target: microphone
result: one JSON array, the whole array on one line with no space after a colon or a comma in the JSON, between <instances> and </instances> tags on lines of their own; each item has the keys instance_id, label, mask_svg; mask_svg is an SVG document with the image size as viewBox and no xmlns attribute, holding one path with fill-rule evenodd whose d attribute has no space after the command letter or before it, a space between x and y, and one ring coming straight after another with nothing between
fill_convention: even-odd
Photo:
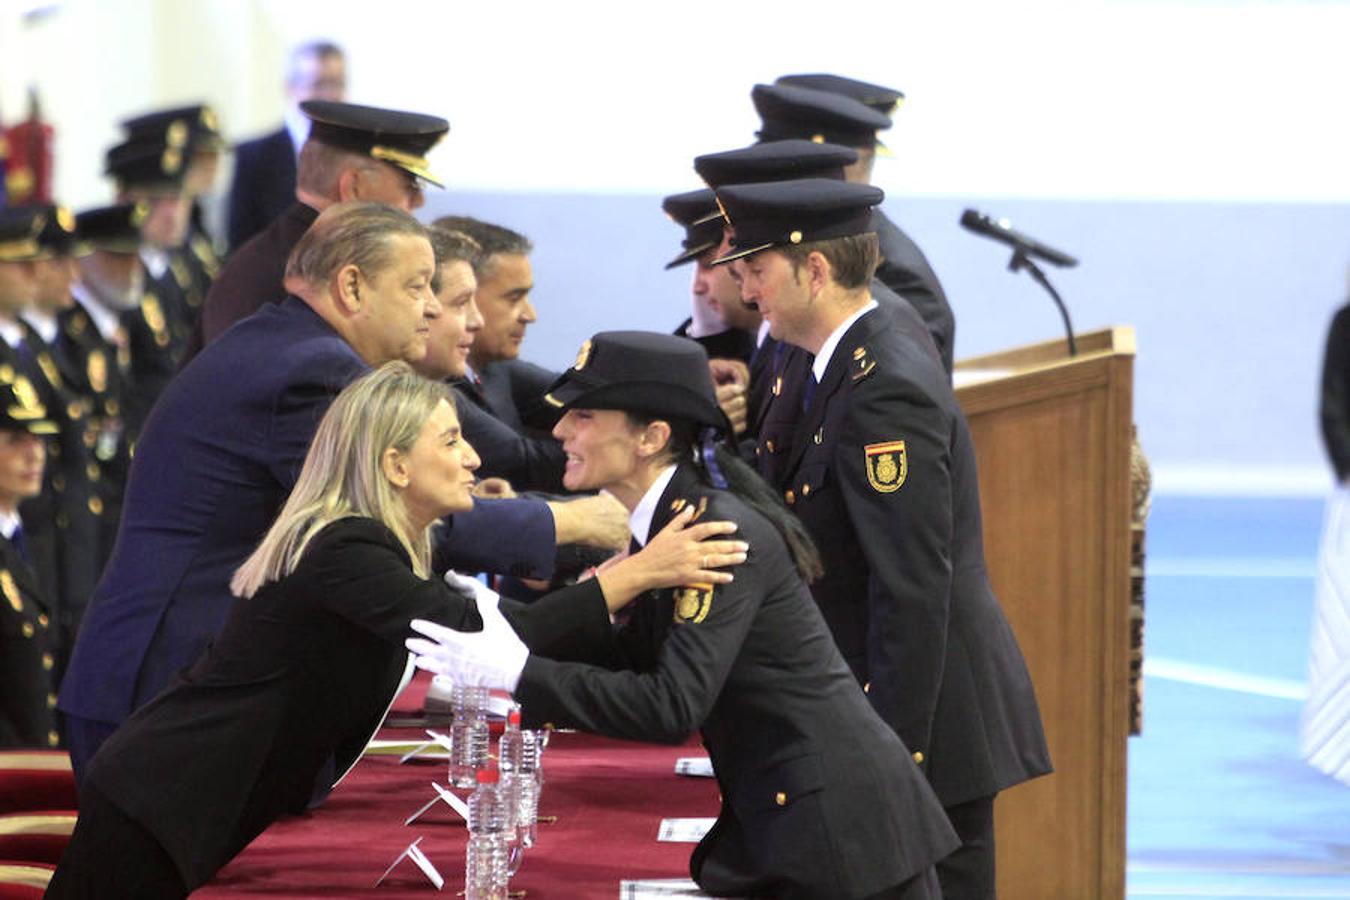
<instances>
[{"instance_id":1,"label":"microphone","mask_svg":"<svg viewBox=\"0 0 1350 900\"><path fill-rule=\"evenodd\" d=\"M1053 265L1064 267L1072 267L1078 265L1078 259L1041 243L1012 229L1007 219L994 219L973 209L965 209L960 220L961 226L974 233L1009 245L1016 251L1029 256L1037 257Z\"/></svg>"}]
</instances>

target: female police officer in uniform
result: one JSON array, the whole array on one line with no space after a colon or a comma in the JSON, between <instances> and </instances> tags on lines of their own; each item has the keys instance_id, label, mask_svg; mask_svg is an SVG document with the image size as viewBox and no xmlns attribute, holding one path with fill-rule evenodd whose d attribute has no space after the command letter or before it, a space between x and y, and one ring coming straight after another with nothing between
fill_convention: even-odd
<instances>
[{"instance_id":1,"label":"female police officer in uniform","mask_svg":"<svg viewBox=\"0 0 1350 900\"><path fill-rule=\"evenodd\" d=\"M624 739L677 743L700 727L724 797L719 817L691 858L691 873L704 892L810 898L937 897L931 866L957 845L940 805L899 738L875 714L843 661L801 577L819 570L816 556L802 529L753 472L713 445L713 434L725 430L702 348L681 337L633 332L596 334L545 398L566 413L554 430L568 455L565 485L572 490L605 488L628 507L635 544L641 544L679 511L693 506L698 516L735 521L751 550L729 585L693 584L639 596L624 624L568 657L585 662L553 660L532 654L490 604L482 603L484 631L460 634L426 621L412 624L424 636L408 641L422 665L455 681L514 691L527 720L573 726Z\"/></svg>"}]
</instances>

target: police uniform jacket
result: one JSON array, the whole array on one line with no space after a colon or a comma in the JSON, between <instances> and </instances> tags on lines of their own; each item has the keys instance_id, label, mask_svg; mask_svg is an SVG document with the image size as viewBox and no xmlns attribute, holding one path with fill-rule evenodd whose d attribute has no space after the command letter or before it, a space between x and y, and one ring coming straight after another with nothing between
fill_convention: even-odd
<instances>
[{"instance_id":1,"label":"police uniform jacket","mask_svg":"<svg viewBox=\"0 0 1350 900\"><path fill-rule=\"evenodd\" d=\"M751 550L730 584L651 592L637 599L628 622L582 654L587 662L560 661L531 654L515 692L526 717L627 739L675 743L700 727L721 789L722 805L717 821L693 853L690 873L708 893L803 898L864 897L902 883L954 849L957 842L934 795L901 742L874 713L851 676L774 527L734 495L705 487L689 464L680 465L658 504L650 532L656 533L684 503L696 504L705 518L735 521Z\"/></svg>"},{"instance_id":2,"label":"police uniform jacket","mask_svg":"<svg viewBox=\"0 0 1350 900\"><path fill-rule=\"evenodd\" d=\"M157 694L178 670L196 659L219 630L234 599L228 586L234 570L255 549L294 485L314 431L335 394L369 368L348 344L303 301L293 297L260 312L207 350L175 379L152 414L134 458L118 543L88 610L61 693L62 711L102 723L117 723ZM480 503L437 533L449 547L445 559L470 571L522 568L525 574L551 569L554 545L551 517L543 503L504 500Z\"/></svg>"},{"instance_id":3,"label":"police uniform jacket","mask_svg":"<svg viewBox=\"0 0 1350 900\"><path fill-rule=\"evenodd\" d=\"M944 807L986 796L1051 770L1031 680L1015 638L990 587L984 561L976 465L969 431L943 370L879 308L854 321L834 351L806 412L778 485L821 549L826 574L811 589L846 659L876 709L923 762Z\"/></svg>"},{"instance_id":4,"label":"police uniform jacket","mask_svg":"<svg viewBox=\"0 0 1350 900\"><path fill-rule=\"evenodd\" d=\"M403 645L412 618L426 618L463 631L482 627L475 605L437 579L420 579L412 572L408 555L391 530L373 519L354 517L332 523L315 536L293 573L236 602L215 643L161 695L130 718L97 752L87 777L107 799L150 832L169 853L189 890L201 885L272 822L284 814L304 811L319 773L331 755L343 774L357 759L395 697L410 661ZM597 585L584 585L569 591L558 605L541 604L512 617L516 628L530 636L532 615L566 613L568 618L602 630L609 624Z\"/></svg>"},{"instance_id":5,"label":"police uniform jacket","mask_svg":"<svg viewBox=\"0 0 1350 900\"><path fill-rule=\"evenodd\" d=\"M738 328L729 328L718 333L696 337L689 335L688 331L693 322L692 317L682 322L673 332L678 336L688 337L701 345L710 359L733 359L748 364L756 347L754 334Z\"/></svg>"},{"instance_id":6,"label":"police uniform jacket","mask_svg":"<svg viewBox=\"0 0 1350 900\"><path fill-rule=\"evenodd\" d=\"M297 178L297 150L287 127L283 128L257 139L240 143L235 149L235 171L229 194L227 235L229 249L232 254L251 238L266 228L294 202Z\"/></svg>"},{"instance_id":7,"label":"police uniform jacket","mask_svg":"<svg viewBox=\"0 0 1350 900\"><path fill-rule=\"evenodd\" d=\"M882 261L877 270L877 278L906 300L919 312L941 356L943 367L950 378L953 368L956 325L953 312L935 273L917 245L877 207L873 214L873 226L878 236Z\"/></svg>"},{"instance_id":8,"label":"police uniform jacket","mask_svg":"<svg viewBox=\"0 0 1350 900\"><path fill-rule=\"evenodd\" d=\"M53 635L53 613L33 573L8 540L0 538L0 685L0 747L49 748L59 744L55 712L54 649L51 642Z\"/></svg>"},{"instance_id":9,"label":"police uniform jacket","mask_svg":"<svg viewBox=\"0 0 1350 900\"><path fill-rule=\"evenodd\" d=\"M236 323L269 303L278 302L285 298L284 273L289 254L318 216L318 210L296 201L267 227L232 253L212 284L204 302L184 358L184 364Z\"/></svg>"}]
</instances>

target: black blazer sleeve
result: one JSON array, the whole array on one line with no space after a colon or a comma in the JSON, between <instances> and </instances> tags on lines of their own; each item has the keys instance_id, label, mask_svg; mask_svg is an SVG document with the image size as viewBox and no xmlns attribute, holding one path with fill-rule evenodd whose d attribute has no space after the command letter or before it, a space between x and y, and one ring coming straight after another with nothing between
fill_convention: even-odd
<instances>
[{"instance_id":1,"label":"black blazer sleeve","mask_svg":"<svg viewBox=\"0 0 1350 900\"><path fill-rule=\"evenodd\" d=\"M1325 350L1321 384L1320 415L1322 433L1326 448L1335 470L1338 480L1343 481L1350 477L1350 304L1339 310L1333 318L1329 331Z\"/></svg>"}]
</instances>

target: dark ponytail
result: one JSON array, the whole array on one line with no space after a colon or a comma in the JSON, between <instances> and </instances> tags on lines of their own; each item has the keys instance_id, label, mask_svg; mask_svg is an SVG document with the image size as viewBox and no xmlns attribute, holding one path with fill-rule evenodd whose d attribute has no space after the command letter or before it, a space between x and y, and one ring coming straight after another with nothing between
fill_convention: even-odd
<instances>
[{"instance_id":1,"label":"dark ponytail","mask_svg":"<svg viewBox=\"0 0 1350 900\"><path fill-rule=\"evenodd\" d=\"M640 428L658 419L668 422L671 428L671 437L666 449L676 461L689 459L693 462L705 484L716 487L716 481L724 479L728 490L770 521L783 539L801 578L808 583L816 581L824 572L819 553L812 539L798 518L787 508L779 494L768 485L758 473L720 443L710 445L699 441L700 426L691 422L652 414L627 412L629 420ZM711 446L713 459L707 460L706 446Z\"/></svg>"}]
</instances>

